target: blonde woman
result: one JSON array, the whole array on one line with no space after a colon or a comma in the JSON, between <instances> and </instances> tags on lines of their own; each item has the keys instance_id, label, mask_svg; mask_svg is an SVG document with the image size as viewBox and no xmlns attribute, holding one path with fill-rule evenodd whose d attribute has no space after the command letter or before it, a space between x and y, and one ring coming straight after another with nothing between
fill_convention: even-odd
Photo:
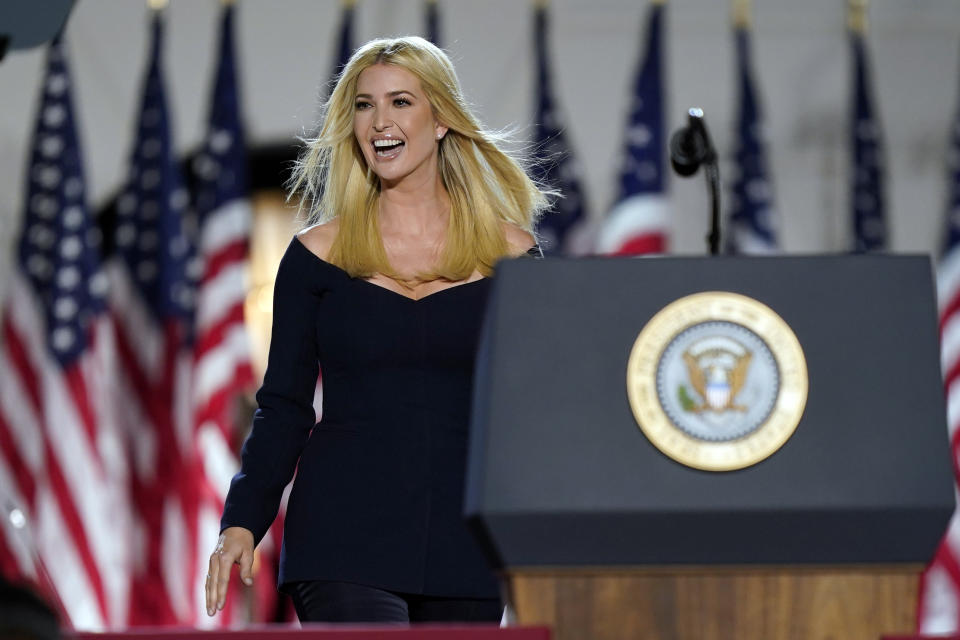
<instances>
[{"instance_id":1,"label":"blonde woman","mask_svg":"<svg viewBox=\"0 0 960 640\"><path fill-rule=\"evenodd\" d=\"M441 50L419 37L371 41L353 54L330 97L319 135L309 142L292 184L309 216L309 226L291 241L277 276L269 362L252 431L244 446L241 471L233 478L221 522L222 533L210 561L206 590L208 614L223 606L232 565L239 564L241 577L249 582L254 548L276 516L283 488L298 470L287 508L279 583L292 597L301 621L351 622L498 621L501 613L498 585L461 519L472 372L482 315L494 266L503 257L540 254L531 230L546 201L545 195L469 111L451 62ZM313 392L319 369L323 369L324 403L322 420L314 426Z\"/></svg>"}]
</instances>

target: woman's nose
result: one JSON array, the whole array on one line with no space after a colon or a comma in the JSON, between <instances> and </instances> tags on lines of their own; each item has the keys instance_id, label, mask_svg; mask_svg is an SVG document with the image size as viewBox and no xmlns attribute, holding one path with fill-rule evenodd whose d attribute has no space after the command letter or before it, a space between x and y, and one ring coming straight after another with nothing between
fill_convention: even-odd
<instances>
[{"instance_id":1,"label":"woman's nose","mask_svg":"<svg viewBox=\"0 0 960 640\"><path fill-rule=\"evenodd\" d=\"M392 126L392 121L384 109L377 109L374 115L374 119L373 123L374 127L377 131L381 131Z\"/></svg>"}]
</instances>

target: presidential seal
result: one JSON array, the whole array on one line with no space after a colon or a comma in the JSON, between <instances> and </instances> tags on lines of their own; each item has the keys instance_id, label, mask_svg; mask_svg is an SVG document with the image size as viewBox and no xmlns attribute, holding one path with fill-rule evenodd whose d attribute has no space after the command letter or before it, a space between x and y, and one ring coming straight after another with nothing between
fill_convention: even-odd
<instances>
[{"instance_id":1,"label":"presidential seal","mask_svg":"<svg viewBox=\"0 0 960 640\"><path fill-rule=\"evenodd\" d=\"M687 466L710 471L727 471L751 466L773 454L791 437L802 416L808 392L807 369L803 351L793 331L772 309L752 298L728 292L704 292L684 297L666 306L651 319L636 338L628 363L627 388L631 409L642 431L661 452Z\"/></svg>"}]
</instances>

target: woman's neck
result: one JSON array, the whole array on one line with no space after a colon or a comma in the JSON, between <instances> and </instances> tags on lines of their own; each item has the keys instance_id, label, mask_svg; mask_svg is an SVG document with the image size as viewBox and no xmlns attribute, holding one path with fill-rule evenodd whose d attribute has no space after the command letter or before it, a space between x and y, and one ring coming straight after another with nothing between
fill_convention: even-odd
<instances>
[{"instance_id":1,"label":"woman's neck","mask_svg":"<svg viewBox=\"0 0 960 640\"><path fill-rule=\"evenodd\" d=\"M438 175L436 179L419 185L399 184L394 186L382 185L379 207L379 218L381 233L408 236L432 236L445 233L449 219L450 199Z\"/></svg>"}]
</instances>

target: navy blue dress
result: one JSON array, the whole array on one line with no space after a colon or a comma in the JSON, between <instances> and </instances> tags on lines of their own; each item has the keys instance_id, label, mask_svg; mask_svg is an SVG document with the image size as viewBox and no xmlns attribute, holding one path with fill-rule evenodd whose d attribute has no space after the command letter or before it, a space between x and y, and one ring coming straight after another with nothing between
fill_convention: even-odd
<instances>
[{"instance_id":1,"label":"navy blue dress","mask_svg":"<svg viewBox=\"0 0 960 640\"><path fill-rule=\"evenodd\" d=\"M268 364L251 433L243 446L241 471L232 479L220 527L240 526L251 530L258 544L277 514L283 488L298 470L287 509L280 565L279 586L298 581L325 580L352 582L404 593L470 598L497 598L499 585L462 520L462 504L474 359L490 281L483 279L445 289L416 301L358 278L320 259L294 237L282 260L276 280L273 325ZM323 374L323 414L316 426L312 401L319 368Z\"/></svg>"}]
</instances>

